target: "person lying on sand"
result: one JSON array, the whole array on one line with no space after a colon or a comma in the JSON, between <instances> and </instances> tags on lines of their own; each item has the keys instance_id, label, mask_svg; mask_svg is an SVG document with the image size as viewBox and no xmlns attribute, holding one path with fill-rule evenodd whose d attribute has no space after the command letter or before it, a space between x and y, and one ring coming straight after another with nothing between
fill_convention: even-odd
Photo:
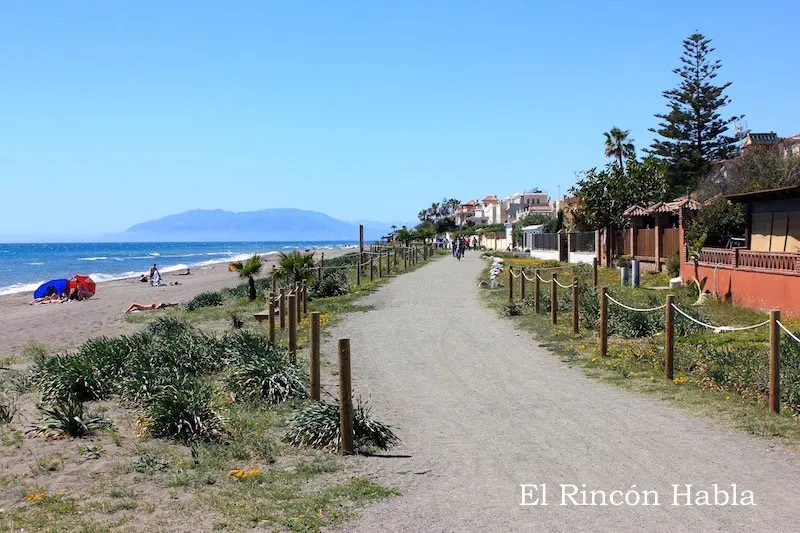
<instances>
[{"instance_id":1,"label":"person lying on sand","mask_svg":"<svg viewBox=\"0 0 800 533\"><path fill-rule=\"evenodd\" d=\"M175 307L179 305L179 302L174 302L164 303L161 302L145 305L137 303L132 303L130 307L127 309L126 313L131 313L135 311L154 310L158 309L162 309L170 307Z\"/></svg>"},{"instance_id":2,"label":"person lying on sand","mask_svg":"<svg viewBox=\"0 0 800 533\"><path fill-rule=\"evenodd\" d=\"M191 275L190 269L188 268L187 267L186 272L175 273L174 275L177 276L184 276Z\"/></svg>"}]
</instances>

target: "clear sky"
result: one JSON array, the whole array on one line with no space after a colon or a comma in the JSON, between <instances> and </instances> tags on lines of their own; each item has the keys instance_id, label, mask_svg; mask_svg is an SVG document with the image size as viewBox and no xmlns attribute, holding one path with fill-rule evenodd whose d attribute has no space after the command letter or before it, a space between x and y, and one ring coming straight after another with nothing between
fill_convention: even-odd
<instances>
[{"instance_id":1,"label":"clear sky","mask_svg":"<svg viewBox=\"0 0 800 533\"><path fill-rule=\"evenodd\" d=\"M656 113L666 109L661 91L675 86L682 40L696 29L713 39L723 66L719 80L732 81L730 114L744 113L749 129L791 135L800 132L800 43L799 0L626 2L432 1L305 2L263 0L228 2L4 2L0 7L0 183L4 189L0 236L45 235L77 236L119 231L138 222L195 208L219 208L241 211L273 207L309 208L346 220L411 221L422 208L446 196L464 200L539 186L555 196L573 184L575 171L604 163L602 133L615 125L630 130L638 148L649 144Z\"/></svg>"}]
</instances>

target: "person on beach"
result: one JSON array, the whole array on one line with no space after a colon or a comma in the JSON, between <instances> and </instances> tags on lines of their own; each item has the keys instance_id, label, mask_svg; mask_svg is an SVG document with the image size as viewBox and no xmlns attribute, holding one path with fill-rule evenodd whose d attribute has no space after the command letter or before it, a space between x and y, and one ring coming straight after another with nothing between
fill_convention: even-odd
<instances>
[{"instance_id":1,"label":"person on beach","mask_svg":"<svg viewBox=\"0 0 800 533\"><path fill-rule=\"evenodd\" d=\"M132 303L128 309L127 309L126 313L131 313L135 311L140 311L162 309L170 307L175 307L179 305L179 302L169 302L167 303L157 302L150 304L146 305L137 303Z\"/></svg>"},{"instance_id":2,"label":"person on beach","mask_svg":"<svg viewBox=\"0 0 800 533\"><path fill-rule=\"evenodd\" d=\"M150 272L150 281L152 286L158 286L160 285L161 277L160 273L157 268L155 264L154 263L153 267Z\"/></svg>"}]
</instances>

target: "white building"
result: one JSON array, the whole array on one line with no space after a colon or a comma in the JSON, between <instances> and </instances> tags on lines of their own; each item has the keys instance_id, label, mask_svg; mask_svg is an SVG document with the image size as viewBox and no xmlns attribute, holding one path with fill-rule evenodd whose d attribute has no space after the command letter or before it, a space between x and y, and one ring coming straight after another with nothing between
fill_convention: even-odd
<instances>
[{"instance_id":1,"label":"white building","mask_svg":"<svg viewBox=\"0 0 800 533\"><path fill-rule=\"evenodd\" d=\"M515 222L522 216L529 213L536 213L553 215L555 212L555 207L548 194L537 190L514 193L503 200L504 211L508 222Z\"/></svg>"}]
</instances>

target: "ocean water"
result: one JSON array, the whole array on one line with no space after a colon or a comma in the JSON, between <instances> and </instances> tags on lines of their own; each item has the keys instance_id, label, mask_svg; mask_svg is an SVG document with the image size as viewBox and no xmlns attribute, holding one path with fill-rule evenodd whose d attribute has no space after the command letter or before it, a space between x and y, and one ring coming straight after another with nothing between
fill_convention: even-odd
<instances>
[{"instance_id":1,"label":"ocean water","mask_svg":"<svg viewBox=\"0 0 800 533\"><path fill-rule=\"evenodd\" d=\"M276 254L282 251L303 250L314 248L337 248L353 246L357 242L327 241L299 241L295 242L223 242L107 243L60 243L0 244L0 295L21 292L32 292L41 284L51 279L70 278L76 274L90 275L97 283L111 280L138 277L145 273L156 263L161 274L209 264L243 259L253 254Z\"/></svg>"}]
</instances>

